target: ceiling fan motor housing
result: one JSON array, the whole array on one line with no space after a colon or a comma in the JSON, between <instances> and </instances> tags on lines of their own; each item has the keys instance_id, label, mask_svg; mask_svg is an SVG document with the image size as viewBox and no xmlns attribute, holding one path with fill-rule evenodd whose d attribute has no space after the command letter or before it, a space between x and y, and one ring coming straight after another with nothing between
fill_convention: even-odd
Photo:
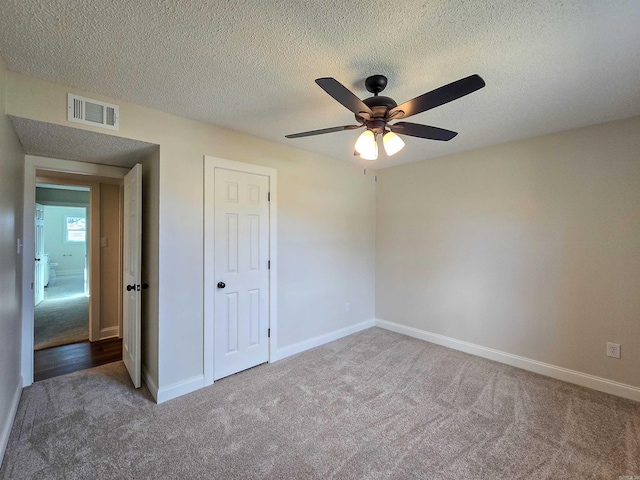
<instances>
[{"instance_id":1,"label":"ceiling fan motor housing","mask_svg":"<svg viewBox=\"0 0 640 480\"><path fill-rule=\"evenodd\" d=\"M392 98L384 96L375 96L362 100L366 105L373 110L375 116L375 107L383 107L388 110L397 106L397 104Z\"/></svg>"},{"instance_id":2,"label":"ceiling fan motor housing","mask_svg":"<svg viewBox=\"0 0 640 480\"><path fill-rule=\"evenodd\" d=\"M378 134L383 133L387 122L387 113L393 108L397 106L397 104L392 98L384 96L375 96L363 100L363 103L371 109L372 113L370 118L357 114L355 119L359 122L365 124L367 128Z\"/></svg>"}]
</instances>

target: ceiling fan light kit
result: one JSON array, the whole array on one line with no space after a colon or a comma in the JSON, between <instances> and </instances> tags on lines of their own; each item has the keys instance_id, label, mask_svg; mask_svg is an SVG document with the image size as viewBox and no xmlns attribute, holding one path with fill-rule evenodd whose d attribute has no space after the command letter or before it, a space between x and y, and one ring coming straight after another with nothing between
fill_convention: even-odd
<instances>
[{"instance_id":1,"label":"ceiling fan light kit","mask_svg":"<svg viewBox=\"0 0 640 480\"><path fill-rule=\"evenodd\" d=\"M388 156L392 156L404 148L405 144L403 140L397 135L391 131L387 131L383 136L383 144L385 151Z\"/></svg>"},{"instance_id":2,"label":"ceiling fan light kit","mask_svg":"<svg viewBox=\"0 0 640 480\"><path fill-rule=\"evenodd\" d=\"M372 75L365 80L365 88L374 95L362 100L335 79L330 77L316 79L316 83L333 98L355 114L358 125L348 125L298 133L284 136L291 139L355 129L365 127L366 129L358 138L355 145L355 150L364 160L376 160L378 156L377 136L382 135L384 149L389 157L403 149L405 144L398 134L433 140L448 141L456 136L457 132L436 127L402 121L391 124L390 122L416 115L467 95L485 86L484 80L478 75L469 76L436 89L399 105L392 98L379 95L387 86L387 78L382 75Z\"/></svg>"},{"instance_id":3,"label":"ceiling fan light kit","mask_svg":"<svg viewBox=\"0 0 640 480\"><path fill-rule=\"evenodd\" d=\"M373 142L367 143L366 147L363 151L359 152L362 159L367 160L376 160L378 157L378 145L374 137Z\"/></svg>"},{"instance_id":4,"label":"ceiling fan light kit","mask_svg":"<svg viewBox=\"0 0 640 480\"><path fill-rule=\"evenodd\" d=\"M356 142L354 147L355 151L362 155L369 153L370 157L372 153L376 144L376 139L374 133L370 130L367 129L359 136Z\"/></svg>"}]
</instances>

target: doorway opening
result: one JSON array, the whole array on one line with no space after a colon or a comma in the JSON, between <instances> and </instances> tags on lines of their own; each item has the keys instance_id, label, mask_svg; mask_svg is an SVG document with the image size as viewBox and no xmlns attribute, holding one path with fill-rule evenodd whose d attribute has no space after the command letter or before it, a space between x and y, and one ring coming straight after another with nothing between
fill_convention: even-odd
<instances>
[{"instance_id":1,"label":"doorway opening","mask_svg":"<svg viewBox=\"0 0 640 480\"><path fill-rule=\"evenodd\" d=\"M34 347L35 351L89 340L89 302L90 294L87 233L90 222L89 210L90 188L54 184L38 183L36 187L35 243L36 255L35 259L34 286L35 305L34 314Z\"/></svg>"},{"instance_id":2,"label":"doorway opening","mask_svg":"<svg viewBox=\"0 0 640 480\"><path fill-rule=\"evenodd\" d=\"M110 179L89 179L81 175L65 174L64 178L58 178L59 172L36 169L34 240L35 241L33 339L35 381L122 359L120 282L122 258L121 237L122 181Z\"/></svg>"}]
</instances>

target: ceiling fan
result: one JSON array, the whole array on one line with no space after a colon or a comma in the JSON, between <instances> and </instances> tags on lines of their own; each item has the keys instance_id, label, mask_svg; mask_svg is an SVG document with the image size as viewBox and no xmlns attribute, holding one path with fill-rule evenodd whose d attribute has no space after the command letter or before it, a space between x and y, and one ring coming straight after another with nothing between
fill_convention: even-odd
<instances>
[{"instance_id":1,"label":"ceiling fan","mask_svg":"<svg viewBox=\"0 0 640 480\"><path fill-rule=\"evenodd\" d=\"M378 154L377 135L382 135L384 148L389 157L404 148L404 142L397 134L433 140L448 141L456 136L457 132L431 126L402 121L391 124L389 122L407 118L439 106L469 94L485 86L484 80L478 75L474 74L431 91L399 105L392 98L378 95L387 87L387 76L375 75L366 78L365 87L373 96L362 100L335 79L330 77L315 79L316 83L332 97L355 114L357 125L347 125L286 135L285 137L292 139L366 127L355 144L355 154L366 160L377 160Z\"/></svg>"}]
</instances>

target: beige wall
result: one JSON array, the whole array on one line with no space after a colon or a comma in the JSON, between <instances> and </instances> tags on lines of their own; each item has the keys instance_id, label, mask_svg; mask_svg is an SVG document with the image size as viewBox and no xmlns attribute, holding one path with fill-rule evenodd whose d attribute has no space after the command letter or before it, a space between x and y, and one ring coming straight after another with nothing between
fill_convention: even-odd
<instances>
[{"instance_id":1,"label":"beige wall","mask_svg":"<svg viewBox=\"0 0 640 480\"><path fill-rule=\"evenodd\" d=\"M158 378L159 342L158 306L159 302L159 275L158 271L159 243L159 173L160 151L157 149L142 160L143 177L142 234L143 239L142 260L142 281L150 286L142 293L142 359L143 367L156 383Z\"/></svg>"},{"instance_id":2,"label":"beige wall","mask_svg":"<svg viewBox=\"0 0 640 480\"><path fill-rule=\"evenodd\" d=\"M22 225L23 162L24 154L20 143L5 113L6 67L0 57L0 462L3 456L11 425L11 407L18 388L22 386L20 373L21 351L21 327L22 275L21 258L16 249L17 239L21 237Z\"/></svg>"},{"instance_id":3,"label":"beige wall","mask_svg":"<svg viewBox=\"0 0 640 480\"><path fill-rule=\"evenodd\" d=\"M121 187L118 185L101 183L100 188L100 237L107 239L107 246L100 246L100 330L109 329L119 326L121 300L120 296L121 274L121 219L120 215L121 197ZM117 332L108 334L112 335Z\"/></svg>"},{"instance_id":4,"label":"beige wall","mask_svg":"<svg viewBox=\"0 0 640 480\"><path fill-rule=\"evenodd\" d=\"M361 167L235 132L11 72L9 78L8 113L16 116L106 133L103 129L66 122L66 96L69 92L117 103L120 107L120 131L114 134L160 145L158 181L158 239L159 263L157 267L147 265L147 272L157 273L158 279L148 278L150 285L158 284L157 293L149 292L148 303L157 294L158 328L158 387L163 388L203 375L203 341L203 156L208 155L267 166L278 169L278 256L279 260L278 295L278 346L283 347L374 318L374 239L375 187L373 175L364 176ZM345 312L344 302L351 303L351 312Z\"/></svg>"},{"instance_id":5,"label":"beige wall","mask_svg":"<svg viewBox=\"0 0 640 480\"><path fill-rule=\"evenodd\" d=\"M640 386L640 117L531 139L378 171L376 255L376 317L394 322L631 385ZM605 348L608 341L622 344L622 359L606 358Z\"/></svg>"}]
</instances>

